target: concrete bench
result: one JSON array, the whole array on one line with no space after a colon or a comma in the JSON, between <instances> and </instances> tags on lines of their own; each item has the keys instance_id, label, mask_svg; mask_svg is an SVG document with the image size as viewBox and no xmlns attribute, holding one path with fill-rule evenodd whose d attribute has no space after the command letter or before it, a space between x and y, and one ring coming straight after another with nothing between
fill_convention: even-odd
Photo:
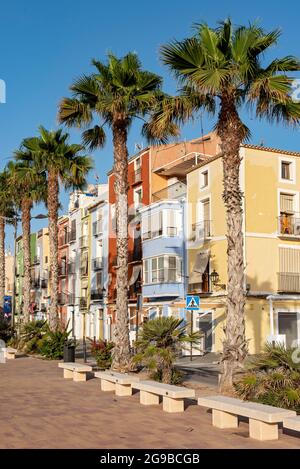
<instances>
[{"instance_id":1,"label":"concrete bench","mask_svg":"<svg viewBox=\"0 0 300 469\"><path fill-rule=\"evenodd\" d=\"M284 418L283 422L283 426L284 428L300 432L300 415L298 416Z\"/></svg>"},{"instance_id":2,"label":"concrete bench","mask_svg":"<svg viewBox=\"0 0 300 469\"><path fill-rule=\"evenodd\" d=\"M116 396L128 396L132 395L132 387L133 383L139 382L139 377L125 373L121 373L110 371L95 372L95 377L101 379L101 391L115 391Z\"/></svg>"},{"instance_id":3,"label":"concrete bench","mask_svg":"<svg viewBox=\"0 0 300 469\"><path fill-rule=\"evenodd\" d=\"M16 359L18 352L16 349L9 347L3 349L5 356L6 359L8 360L12 359Z\"/></svg>"},{"instance_id":4,"label":"concrete bench","mask_svg":"<svg viewBox=\"0 0 300 469\"><path fill-rule=\"evenodd\" d=\"M75 382L79 382L86 381L87 379L87 373L92 371L92 367L84 364L76 363L72 362L68 363L63 362L58 364L58 367L64 369L64 378L68 379L72 379L72 377Z\"/></svg>"},{"instance_id":5,"label":"concrete bench","mask_svg":"<svg viewBox=\"0 0 300 469\"><path fill-rule=\"evenodd\" d=\"M218 396L203 397L198 399L198 405L212 409L212 425L222 429L229 428L238 428L238 416L249 417L249 436L254 439L262 441L273 440L278 439L278 423L283 422L285 418L296 416L296 412L267 405L242 400L225 396L217 395Z\"/></svg>"},{"instance_id":6,"label":"concrete bench","mask_svg":"<svg viewBox=\"0 0 300 469\"><path fill-rule=\"evenodd\" d=\"M140 403L144 405L152 405L159 404L159 396L163 396L163 410L170 413L177 412L184 412L184 398L195 398L195 390L183 387L161 383L154 381L147 380L145 381L141 381L135 385L134 383L134 388L140 390Z\"/></svg>"}]
</instances>

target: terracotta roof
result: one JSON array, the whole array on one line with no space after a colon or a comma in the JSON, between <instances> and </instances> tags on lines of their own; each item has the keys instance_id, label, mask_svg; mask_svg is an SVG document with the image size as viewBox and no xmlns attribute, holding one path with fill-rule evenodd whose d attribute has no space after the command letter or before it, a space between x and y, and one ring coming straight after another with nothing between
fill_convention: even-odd
<instances>
[{"instance_id":1,"label":"terracotta roof","mask_svg":"<svg viewBox=\"0 0 300 469\"><path fill-rule=\"evenodd\" d=\"M259 150L264 151L277 153L289 155L294 156L300 156L300 152L280 149L270 147L266 147L257 145L249 144L243 144L242 147L246 148Z\"/></svg>"}]
</instances>

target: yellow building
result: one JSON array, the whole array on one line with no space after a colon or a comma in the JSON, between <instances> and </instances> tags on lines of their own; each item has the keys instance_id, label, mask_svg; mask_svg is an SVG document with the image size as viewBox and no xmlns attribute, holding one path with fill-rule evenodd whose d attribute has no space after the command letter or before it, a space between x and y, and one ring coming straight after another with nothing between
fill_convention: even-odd
<instances>
[{"instance_id":1,"label":"yellow building","mask_svg":"<svg viewBox=\"0 0 300 469\"><path fill-rule=\"evenodd\" d=\"M244 232L246 312L246 335L249 342L249 353L260 352L267 340L276 340L290 345L300 343L300 217L299 213L300 177L300 153L244 144L241 148L242 163L240 173L240 181L241 189L244 194ZM188 231L188 247L189 293L201 294L201 311L199 316L195 315L195 326L204 324L207 348L217 352L221 351L224 335L227 270L225 209L222 198L223 182L222 155L217 155L193 168L187 175Z\"/></svg>"}]
</instances>

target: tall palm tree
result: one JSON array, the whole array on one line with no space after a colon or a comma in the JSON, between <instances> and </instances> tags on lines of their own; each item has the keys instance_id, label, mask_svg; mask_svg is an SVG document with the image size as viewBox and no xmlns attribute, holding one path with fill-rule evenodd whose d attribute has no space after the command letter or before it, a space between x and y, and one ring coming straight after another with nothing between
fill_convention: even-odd
<instances>
[{"instance_id":1,"label":"tall palm tree","mask_svg":"<svg viewBox=\"0 0 300 469\"><path fill-rule=\"evenodd\" d=\"M224 181L223 198L226 210L228 267L227 302L225 338L223 345L223 371L220 384L221 391L232 387L232 378L237 368L241 366L247 353L247 342L245 336L244 306L245 302L245 288L242 223L243 219L243 196L239 183L240 165L241 161L240 144L251 135L241 118L240 111L245 107L254 109L258 118L265 118L269 121L291 125L299 124L300 118L300 105L292 100L291 95L293 79L288 73L300 69L299 60L291 56L275 59L268 63L262 60L264 53L278 42L279 30L266 32L255 24L247 26L234 27L229 19L214 29L205 24L197 25L195 35L180 42L175 41L163 46L161 52L163 62L168 66L178 79L181 87L181 93L173 99L167 99L163 102L160 111L154 113L152 122L144 131L157 138L171 122L180 123L193 117L202 106L206 106L211 113L217 113L216 131L221 141Z\"/></svg>"},{"instance_id":2,"label":"tall palm tree","mask_svg":"<svg viewBox=\"0 0 300 469\"><path fill-rule=\"evenodd\" d=\"M117 286L115 346L113 350L113 359L112 368L125 371L130 367L130 349L128 319L128 204L127 195L128 189L127 166L128 162L127 137L130 126L135 118L144 119L157 104L163 95L161 89L162 81L160 77L150 72L142 70L140 61L135 53L129 53L122 58L118 58L112 54L107 55L107 64L93 59L92 64L96 67L96 72L88 76L83 76L75 81L71 86L72 98L64 98L60 104L59 115L60 122L70 126L85 127L90 125L95 118L96 125L84 131L82 135L83 143L92 150L105 144L106 137L104 127L109 127L112 133L114 152L114 168L116 204L116 223L117 267L116 282ZM176 133L176 128L171 122L165 132Z\"/></svg>"},{"instance_id":3,"label":"tall palm tree","mask_svg":"<svg viewBox=\"0 0 300 469\"><path fill-rule=\"evenodd\" d=\"M16 215L16 211L13 199L13 192L12 187L9 183L9 176L7 170L3 170L0 174L0 314L3 310L5 291L5 282L6 278L5 271L5 227L7 222L12 224L13 219Z\"/></svg>"},{"instance_id":4,"label":"tall palm tree","mask_svg":"<svg viewBox=\"0 0 300 469\"><path fill-rule=\"evenodd\" d=\"M15 152L15 159L18 161L10 161L7 166L10 184L14 187L16 195L16 202L21 212L22 231L23 235L24 263L23 298L23 308L24 322L28 322L30 315L31 264L30 253L30 230L31 210L34 204L42 201L46 202L46 196L47 190L45 173L38 171L33 159L29 153L22 150L23 143L19 150Z\"/></svg>"},{"instance_id":5,"label":"tall palm tree","mask_svg":"<svg viewBox=\"0 0 300 469\"><path fill-rule=\"evenodd\" d=\"M59 182L67 189L71 187L76 188L83 188L86 183L86 176L92 167L92 162L91 158L83 154L84 147L81 145L68 143L69 135L60 129L56 131L49 131L40 125L38 137L28 138L23 141L22 152L16 159L32 161L38 172L46 174L47 180L47 201L49 225L50 269L50 295L49 324L51 329L54 330L58 327L58 228L57 223L58 219L59 199Z\"/></svg>"}]
</instances>

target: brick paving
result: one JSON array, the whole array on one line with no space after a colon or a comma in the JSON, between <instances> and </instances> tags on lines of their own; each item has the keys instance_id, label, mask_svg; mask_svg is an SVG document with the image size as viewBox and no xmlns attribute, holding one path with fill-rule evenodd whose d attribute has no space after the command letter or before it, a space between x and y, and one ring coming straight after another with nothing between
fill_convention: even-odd
<instances>
[{"instance_id":1,"label":"brick paving","mask_svg":"<svg viewBox=\"0 0 300 469\"><path fill-rule=\"evenodd\" d=\"M105 393L100 390L100 382L97 378L81 383L63 379L63 370L57 368L57 362L49 362L25 356L0 365L0 448L156 448L283 448L300 448L300 438L280 433L279 441L264 443L257 442L248 438L248 423L241 422L238 429L230 430L219 430L211 426L211 416L206 409L190 404L183 414L168 414L162 411L161 405L148 407L140 406L138 393L130 397L116 397L110 392Z\"/></svg>"}]
</instances>

